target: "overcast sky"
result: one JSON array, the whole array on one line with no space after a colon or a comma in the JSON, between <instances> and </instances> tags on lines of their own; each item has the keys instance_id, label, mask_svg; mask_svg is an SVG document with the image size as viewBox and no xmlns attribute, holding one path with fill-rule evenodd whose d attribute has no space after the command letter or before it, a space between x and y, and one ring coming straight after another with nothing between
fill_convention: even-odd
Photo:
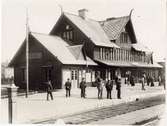
<instances>
[{"instance_id":1,"label":"overcast sky","mask_svg":"<svg viewBox=\"0 0 167 126\"><path fill-rule=\"evenodd\" d=\"M131 9L133 8L134 10L132 14L132 20L137 38L138 41L145 44L147 46L154 52L154 57L157 59L161 59L167 57L167 53L166 51L167 45L165 40L166 30L166 0L3 0L2 3L2 42L1 44L2 52L1 60L4 61L9 60L13 57L23 41L25 37L26 29L25 24L26 26L26 8L28 5L28 10L30 30L33 32L45 33L49 33L59 17L61 13L60 4L63 9L63 11L72 13L76 14L79 9L85 8L89 10L88 16L96 20L103 20L108 17L118 17L122 16L129 15Z\"/></svg>"}]
</instances>

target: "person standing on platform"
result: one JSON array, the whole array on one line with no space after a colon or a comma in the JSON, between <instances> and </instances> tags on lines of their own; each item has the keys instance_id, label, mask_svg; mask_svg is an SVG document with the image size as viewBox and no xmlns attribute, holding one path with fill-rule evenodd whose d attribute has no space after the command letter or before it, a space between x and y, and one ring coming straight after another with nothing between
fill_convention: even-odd
<instances>
[{"instance_id":1,"label":"person standing on platform","mask_svg":"<svg viewBox=\"0 0 167 126\"><path fill-rule=\"evenodd\" d=\"M145 74L143 73L141 80L142 86L142 90L145 90Z\"/></svg>"},{"instance_id":2,"label":"person standing on platform","mask_svg":"<svg viewBox=\"0 0 167 126\"><path fill-rule=\"evenodd\" d=\"M86 87L86 83L84 78L82 78L82 81L80 83L81 95L81 99L82 97L85 98L86 94L85 95Z\"/></svg>"},{"instance_id":3,"label":"person standing on platform","mask_svg":"<svg viewBox=\"0 0 167 126\"><path fill-rule=\"evenodd\" d=\"M53 89L50 79L47 83L47 100L49 100L49 94L51 98L52 101L53 99L52 91Z\"/></svg>"},{"instance_id":4,"label":"person standing on platform","mask_svg":"<svg viewBox=\"0 0 167 126\"><path fill-rule=\"evenodd\" d=\"M113 89L113 84L111 80L108 80L106 84L107 97L107 99L112 99L111 95L112 87Z\"/></svg>"},{"instance_id":5,"label":"person standing on platform","mask_svg":"<svg viewBox=\"0 0 167 126\"><path fill-rule=\"evenodd\" d=\"M66 97L70 97L71 93L71 83L69 78L68 78L66 83L65 84L66 93Z\"/></svg>"},{"instance_id":6,"label":"person standing on platform","mask_svg":"<svg viewBox=\"0 0 167 126\"><path fill-rule=\"evenodd\" d=\"M150 82L150 78L149 73L146 77L147 82L147 86L149 86Z\"/></svg>"},{"instance_id":7,"label":"person standing on platform","mask_svg":"<svg viewBox=\"0 0 167 126\"><path fill-rule=\"evenodd\" d=\"M102 79L99 77L97 77L96 82L97 87L98 91L98 99L102 99Z\"/></svg>"},{"instance_id":8,"label":"person standing on platform","mask_svg":"<svg viewBox=\"0 0 167 126\"><path fill-rule=\"evenodd\" d=\"M132 74L130 77L130 82L131 86L135 86L134 80L134 76Z\"/></svg>"},{"instance_id":9,"label":"person standing on platform","mask_svg":"<svg viewBox=\"0 0 167 126\"><path fill-rule=\"evenodd\" d=\"M103 90L104 84L104 80L100 79L100 82L98 86L98 98L101 99L102 99L103 95Z\"/></svg>"},{"instance_id":10,"label":"person standing on platform","mask_svg":"<svg viewBox=\"0 0 167 126\"><path fill-rule=\"evenodd\" d=\"M159 86L161 86L161 76L158 77Z\"/></svg>"},{"instance_id":11,"label":"person standing on platform","mask_svg":"<svg viewBox=\"0 0 167 126\"><path fill-rule=\"evenodd\" d=\"M150 78L151 85L149 86L153 87L154 85L154 79L152 75Z\"/></svg>"},{"instance_id":12,"label":"person standing on platform","mask_svg":"<svg viewBox=\"0 0 167 126\"><path fill-rule=\"evenodd\" d=\"M121 99L121 74L117 74L119 75L116 75L115 81L116 83L117 97L119 99Z\"/></svg>"}]
</instances>

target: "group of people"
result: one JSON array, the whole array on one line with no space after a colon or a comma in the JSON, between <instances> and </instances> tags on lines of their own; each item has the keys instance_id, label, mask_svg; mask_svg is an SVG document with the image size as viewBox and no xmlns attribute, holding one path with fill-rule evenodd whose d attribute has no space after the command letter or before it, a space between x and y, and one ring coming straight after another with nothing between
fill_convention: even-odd
<instances>
[{"instance_id":1,"label":"group of people","mask_svg":"<svg viewBox=\"0 0 167 126\"><path fill-rule=\"evenodd\" d=\"M109 80L105 81L101 78L99 77L101 76L97 76L95 81L98 92L97 97L98 95L98 99L102 99L103 93L103 89L105 86L107 93L107 99L112 99L112 97L111 93L113 89L114 82L113 80ZM153 77L149 76L147 76L144 74L142 74L141 81L142 88L140 89L145 90L145 82L147 82L147 85L153 86L154 86L154 82ZM117 98L120 99L121 99L121 74L119 74L115 76L115 81L117 93ZM86 98L86 87L87 87L86 83L85 78L82 78L82 81L80 82L80 86L79 86L81 90L81 98ZM69 77L65 83L66 95L66 97L70 97L71 93L71 83ZM53 101L53 97L52 92L53 88L50 80L49 82L48 80L47 85L47 100L49 100L49 94L51 98ZM130 86L135 86L134 81L134 77L132 76L131 75L127 81L125 78L125 84L128 83L126 84L130 83L132 85ZM159 85L161 85L161 79L159 76ZM150 82L152 84L150 85Z\"/></svg>"},{"instance_id":2,"label":"group of people","mask_svg":"<svg viewBox=\"0 0 167 126\"><path fill-rule=\"evenodd\" d=\"M144 72L139 80L141 84L142 87L141 88L142 90L146 90L145 88L145 84L146 82L148 87L149 86L153 87L154 85L154 80L153 76L148 75L147 76ZM131 86L135 86L134 76L130 74L129 74L127 75L126 76L125 81L126 82L124 83L129 85L130 83ZM160 87L161 85L161 81L162 83L161 78L161 77L160 75L158 79L159 85Z\"/></svg>"},{"instance_id":3,"label":"group of people","mask_svg":"<svg viewBox=\"0 0 167 126\"><path fill-rule=\"evenodd\" d=\"M86 92L85 94L86 89L85 91L86 87L86 82L84 78L82 78L82 81L80 83L81 94L81 98L85 98L86 96ZM68 78L65 84L66 93L66 97L70 97L71 91L71 83L69 78Z\"/></svg>"},{"instance_id":4,"label":"group of people","mask_svg":"<svg viewBox=\"0 0 167 126\"><path fill-rule=\"evenodd\" d=\"M96 85L98 92L98 99L102 99L103 95L103 89L105 86L107 93L107 99L112 99L112 97L111 93L113 89L113 87L114 81L110 80L109 80L105 82L102 78L98 77L97 77L95 82L96 84ZM117 76L115 79L116 88L117 92L117 98L120 99L121 99L121 76ZM80 83L81 94L81 98L86 98L86 87L87 87L86 83L85 78L82 78L82 81ZM69 77L65 83L66 97L70 97L71 95L71 83ZM53 97L52 92L53 88L50 80L49 82L48 80L47 85L47 100L49 100L49 94L51 98L51 100L53 100Z\"/></svg>"}]
</instances>

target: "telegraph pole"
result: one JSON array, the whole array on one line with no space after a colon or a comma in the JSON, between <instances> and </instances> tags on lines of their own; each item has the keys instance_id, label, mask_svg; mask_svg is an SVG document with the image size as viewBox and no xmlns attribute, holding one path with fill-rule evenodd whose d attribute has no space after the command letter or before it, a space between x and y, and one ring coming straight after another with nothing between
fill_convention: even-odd
<instances>
[{"instance_id":1,"label":"telegraph pole","mask_svg":"<svg viewBox=\"0 0 167 126\"><path fill-rule=\"evenodd\" d=\"M28 98L29 88L29 30L28 17L28 6L26 9L26 98Z\"/></svg>"}]
</instances>

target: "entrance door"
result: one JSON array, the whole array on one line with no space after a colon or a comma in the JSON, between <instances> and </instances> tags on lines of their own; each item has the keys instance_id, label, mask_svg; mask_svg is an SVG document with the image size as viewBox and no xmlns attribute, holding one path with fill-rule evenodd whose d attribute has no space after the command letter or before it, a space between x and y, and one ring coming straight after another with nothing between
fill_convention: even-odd
<instances>
[{"instance_id":1,"label":"entrance door","mask_svg":"<svg viewBox=\"0 0 167 126\"><path fill-rule=\"evenodd\" d=\"M78 80L78 70L71 70L71 78L72 88L77 88Z\"/></svg>"}]
</instances>

